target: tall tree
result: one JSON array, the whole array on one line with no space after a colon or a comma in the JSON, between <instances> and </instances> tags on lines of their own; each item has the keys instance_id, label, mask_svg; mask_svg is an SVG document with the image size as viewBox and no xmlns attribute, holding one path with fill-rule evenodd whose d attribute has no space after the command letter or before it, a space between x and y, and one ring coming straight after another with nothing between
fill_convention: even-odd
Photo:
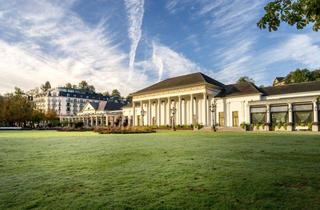
<instances>
[{"instance_id":1,"label":"tall tree","mask_svg":"<svg viewBox=\"0 0 320 210\"><path fill-rule=\"evenodd\" d=\"M249 76L243 76L239 78L237 82L238 83L249 82L254 83L254 80L253 79L248 77Z\"/></svg>"},{"instance_id":2,"label":"tall tree","mask_svg":"<svg viewBox=\"0 0 320 210\"><path fill-rule=\"evenodd\" d=\"M257 24L262 30L268 28L269 32L278 30L281 22L285 22L292 26L295 25L297 29L302 29L309 24L313 24L313 30L317 32L320 28L320 0L273 0L264 7L265 13L264 15Z\"/></svg>"},{"instance_id":3,"label":"tall tree","mask_svg":"<svg viewBox=\"0 0 320 210\"><path fill-rule=\"evenodd\" d=\"M119 98L121 98L121 95L119 90L115 89L113 90L112 91L111 96Z\"/></svg>"},{"instance_id":4,"label":"tall tree","mask_svg":"<svg viewBox=\"0 0 320 210\"><path fill-rule=\"evenodd\" d=\"M44 92L49 91L47 90L51 89L51 85L49 81L46 81L45 84L41 85L41 90Z\"/></svg>"}]
</instances>

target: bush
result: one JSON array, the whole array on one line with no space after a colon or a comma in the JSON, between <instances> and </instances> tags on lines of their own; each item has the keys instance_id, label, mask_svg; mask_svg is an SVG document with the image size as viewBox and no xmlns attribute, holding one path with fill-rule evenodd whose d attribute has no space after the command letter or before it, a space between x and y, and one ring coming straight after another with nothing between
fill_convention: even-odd
<instances>
[{"instance_id":1,"label":"bush","mask_svg":"<svg viewBox=\"0 0 320 210\"><path fill-rule=\"evenodd\" d=\"M94 131L100 134L129 134L146 133L153 133L156 131L152 128L150 127L124 127L126 128L118 127L98 127L100 128L95 128Z\"/></svg>"},{"instance_id":2,"label":"bush","mask_svg":"<svg viewBox=\"0 0 320 210\"><path fill-rule=\"evenodd\" d=\"M58 131L67 132L80 132L89 131L93 131L93 128L89 128L89 127L86 128L82 127L78 128L72 127L65 127L57 129Z\"/></svg>"},{"instance_id":3,"label":"bush","mask_svg":"<svg viewBox=\"0 0 320 210\"><path fill-rule=\"evenodd\" d=\"M240 124L240 127L246 131L249 131L250 129L250 124L243 122Z\"/></svg>"},{"instance_id":4,"label":"bush","mask_svg":"<svg viewBox=\"0 0 320 210\"><path fill-rule=\"evenodd\" d=\"M84 123L82 122L77 122L75 123L74 124L74 128L83 128L84 127Z\"/></svg>"}]
</instances>

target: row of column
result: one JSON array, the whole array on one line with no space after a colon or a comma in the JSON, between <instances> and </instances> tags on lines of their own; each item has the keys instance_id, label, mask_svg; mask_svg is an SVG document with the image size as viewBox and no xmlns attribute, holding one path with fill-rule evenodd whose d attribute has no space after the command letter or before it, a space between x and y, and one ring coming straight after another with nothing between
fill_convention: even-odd
<instances>
[{"instance_id":1,"label":"row of column","mask_svg":"<svg viewBox=\"0 0 320 210\"><path fill-rule=\"evenodd\" d=\"M313 104L313 121L314 123L318 123L318 105L317 101L314 101ZM293 123L293 116L292 103L288 103L288 121L289 123ZM266 118L267 123L271 123L271 117L270 106L268 103L267 108L267 120Z\"/></svg>"},{"instance_id":2,"label":"row of column","mask_svg":"<svg viewBox=\"0 0 320 210\"><path fill-rule=\"evenodd\" d=\"M79 121L84 123L84 125L89 126L103 126L101 125L110 126L114 126L118 118L117 116L110 116L106 115L108 116L95 116L77 117L72 117L68 118L68 122L75 122ZM120 123L122 124L123 118L119 118L122 119Z\"/></svg>"},{"instance_id":3,"label":"row of column","mask_svg":"<svg viewBox=\"0 0 320 210\"><path fill-rule=\"evenodd\" d=\"M145 125L144 122L146 116L146 125L152 125L154 124L158 125L167 124L171 125L173 119L176 125L187 125L187 118L189 118L189 123L192 124L197 123L201 123L205 126L210 124L209 120L210 116L209 106L207 93L202 93L202 109L201 107L202 120L203 121L199 122L199 116L197 115L199 107L195 104L196 98L194 94L182 97L181 95L174 97L160 98L151 100L137 101L133 102L133 125L138 126L137 116L141 116L141 121L140 125ZM140 102L140 109L141 113L136 113L136 102ZM187 99L185 98L190 98L189 103L189 111L187 108ZM153 117L155 117L156 121L153 121ZM163 104L163 100L167 101ZM197 96L200 94L196 94Z\"/></svg>"}]
</instances>

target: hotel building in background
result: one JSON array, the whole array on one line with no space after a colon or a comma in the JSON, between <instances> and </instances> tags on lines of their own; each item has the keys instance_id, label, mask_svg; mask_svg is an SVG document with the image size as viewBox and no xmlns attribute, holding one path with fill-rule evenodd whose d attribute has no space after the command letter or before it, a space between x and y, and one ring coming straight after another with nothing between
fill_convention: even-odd
<instances>
[{"instance_id":1,"label":"hotel building in background","mask_svg":"<svg viewBox=\"0 0 320 210\"><path fill-rule=\"evenodd\" d=\"M89 101L96 104L101 102L105 102L112 101L114 105L118 103L120 104L124 103L122 99L114 98L97 93L84 91L78 89L61 87L57 87L49 90L43 93L37 94L32 96L32 99L35 105L36 109L46 112L49 110L54 110L57 114L61 120L68 117L76 116L85 106Z\"/></svg>"}]
</instances>

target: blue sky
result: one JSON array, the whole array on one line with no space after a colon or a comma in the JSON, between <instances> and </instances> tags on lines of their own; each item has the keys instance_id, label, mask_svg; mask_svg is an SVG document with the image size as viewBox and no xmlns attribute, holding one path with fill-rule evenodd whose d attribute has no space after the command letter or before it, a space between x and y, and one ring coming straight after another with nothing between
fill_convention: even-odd
<instances>
[{"instance_id":1,"label":"blue sky","mask_svg":"<svg viewBox=\"0 0 320 210\"><path fill-rule=\"evenodd\" d=\"M290 71L296 68L307 68L314 69L320 67L320 36L309 27L299 31L282 23L280 30L272 33L257 28L256 23L263 13L263 7L269 1L250 0L89 0L0 0L0 80L0 93L11 91L16 86L28 90L49 80L53 86L63 85L68 82L77 83L83 79L95 85L97 90L102 91L118 88L125 95L165 78L200 71L226 84L233 83L241 76L248 76L254 79L258 85L270 85L274 77L286 75Z\"/></svg>"}]
</instances>

